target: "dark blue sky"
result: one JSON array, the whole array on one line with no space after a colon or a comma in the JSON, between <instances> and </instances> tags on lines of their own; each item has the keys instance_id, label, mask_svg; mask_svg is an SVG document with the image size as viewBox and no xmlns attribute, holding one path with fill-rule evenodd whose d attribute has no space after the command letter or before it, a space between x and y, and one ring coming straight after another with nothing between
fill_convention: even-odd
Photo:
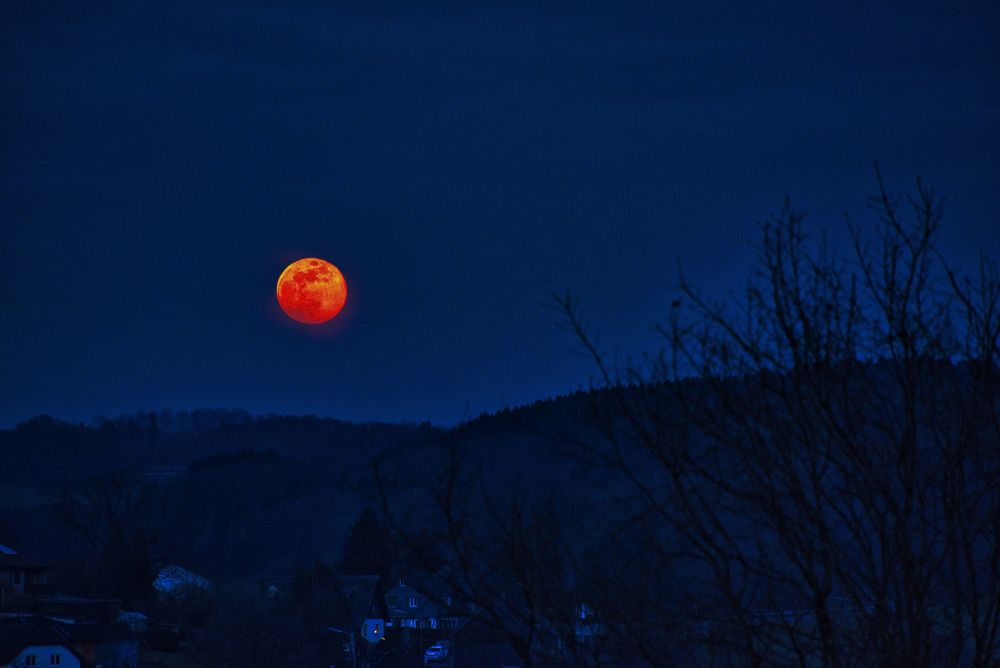
<instances>
[{"instance_id":1,"label":"dark blue sky","mask_svg":"<svg viewBox=\"0 0 1000 668\"><path fill-rule=\"evenodd\" d=\"M626 356L654 345L650 328L672 301L676 257L709 292L739 284L750 263L754 222L779 209L784 195L809 212L812 224L840 231L845 210L865 221L865 197L873 191L870 162L879 159L892 187L903 190L917 174L948 195L944 247L962 264L975 259L978 248L1000 257L1000 16L996 3L879 3L877 11L833 3L563 3L397 3L195 2L47 3L33 0L3 3L0 18L3 84L0 279L0 426L43 412L73 420L154 408L242 407L255 412L314 413L355 420L430 420L439 424L585 386L591 369L541 304L558 289L578 292L606 346ZM274 302L274 281L287 262L307 254L327 258L343 269L351 290L348 305L332 326L313 331L281 316Z\"/></svg>"}]
</instances>

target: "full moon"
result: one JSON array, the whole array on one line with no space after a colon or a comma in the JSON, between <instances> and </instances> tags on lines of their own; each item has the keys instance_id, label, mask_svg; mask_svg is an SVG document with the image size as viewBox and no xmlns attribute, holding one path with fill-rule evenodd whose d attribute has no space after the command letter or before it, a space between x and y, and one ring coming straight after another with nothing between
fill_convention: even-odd
<instances>
[{"instance_id":1,"label":"full moon","mask_svg":"<svg viewBox=\"0 0 1000 668\"><path fill-rule=\"evenodd\" d=\"M346 282L340 270L330 262L317 258L303 258L288 265L279 276L276 289L278 303L286 314L296 321L308 324L320 324L333 318L340 312L346 302L347 294Z\"/></svg>"}]
</instances>

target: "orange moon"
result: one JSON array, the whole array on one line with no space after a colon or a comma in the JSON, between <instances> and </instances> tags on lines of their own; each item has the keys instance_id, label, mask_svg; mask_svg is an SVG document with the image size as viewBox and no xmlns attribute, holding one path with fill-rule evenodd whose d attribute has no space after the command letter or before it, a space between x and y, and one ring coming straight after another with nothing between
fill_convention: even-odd
<instances>
[{"instance_id":1,"label":"orange moon","mask_svg":"<svg viewBox=\"0 0 1000 668\"><path fill-rule=\"evenodd\" d=\"M346 282L342 273L336 266L325 260L317 258L303 258L288 265L279 276L276 288L278 303L286 314L296 321L307 324L321 324L335 317L341 310L346 302L347 294Z\"/></svg>"}]
</instances>

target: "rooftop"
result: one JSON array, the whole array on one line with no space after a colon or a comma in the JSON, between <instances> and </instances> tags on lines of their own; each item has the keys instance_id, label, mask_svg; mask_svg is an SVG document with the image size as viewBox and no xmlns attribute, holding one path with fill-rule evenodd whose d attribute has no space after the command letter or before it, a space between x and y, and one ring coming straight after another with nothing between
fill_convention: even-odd
<instances>
[{"instance_id":1,"label":"rooftop","mask_svg":"<svg viewBox=\"0 0 1000 668\"><path fill-rule=\"evenodd\" d=\"M111 641L125 637L135 637L109 624L83 623L75 623L34 615L7 615L0 618L0 664L7 664L26 647L34 645L62 646L73 652L72 645L81 643Z\"/></svg>"}]
</instances>

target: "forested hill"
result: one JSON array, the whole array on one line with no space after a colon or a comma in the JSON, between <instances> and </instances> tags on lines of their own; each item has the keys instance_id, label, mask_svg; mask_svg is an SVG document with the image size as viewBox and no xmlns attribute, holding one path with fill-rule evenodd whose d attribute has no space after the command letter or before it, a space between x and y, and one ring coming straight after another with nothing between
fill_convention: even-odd
<instances>
[{"instance_id":1,"label":"forested hill","mask_svg":"<svg viewBox=\"0 0 1000 668\"><path fill-rule=\"evenodd\" d=\"M422 423L358 423L314 416L254 416L242 410L205 409L190 412L165 410L130 414L113 418L97 417L88 424L67 422L48 415L36 416L0 433L0 480L18 481L80 475L116 469L140 470L181 469L206 458L245 451L273 452L282 459L299 462L367 467L374 456L393 446L407 448L418 443L435 442L447 434L474 447L480 442L515 440L534 447L541 440L557 439L577 430L594 396L583 391L489 414L485 413L456 427L445 429Z\"/></svg>"},{"instance_id":2,"label":"forested hill","mask_svg":"<svg viewBox=\"0 0 1000 668\"><path fill-rule=\"evenodd\" d=\"M38 416L19 424L13 429L0 431L0 457L4 463L0 473L0 479L19 480L41 476L49 480L64 475L74 476L112 469L145 470L187 466L196 461L210 456L247 450L272 451L282 458L304 462L359 464L387 446L404 440L424 437L435 431L428 425L369 423L361 424L312 416L272 416L254 417L244 411L203 410L190 413L166 411L133 414L111 419L101 418L89 425L68 423L48 416Z\"/></svg>"},{"instance_id":3,"label":"forested hill","mask_svg":"<svg viewBox=\"0 0 1000 668\"><path fill-rule=\"evenodd\" d=\"M159 541L156 561L183 563L214 576L291 572L295 567L318 560L336 561L348 529L366 505L377 506L372 461L383 452L403 456L408 479L399 485L432 480L441 473L441 444L457 443L482 463L486 482L502 489L512 480L534 479L554 483L571 478L572 465L549 446L577 427L589 395L581 393L478 417L450 430L423 424L354 423L311 416L254 416L242 411L205 410L189 413L165 411L96 419L90 424L73 424L47 416L35 417L0 433L0 531L5 541L53 563L86 557L86 545L59 523L57 505L63 490L79 491L91 477L122 469L159 489L154 522Z\"/></svg>"}]
</instances>

